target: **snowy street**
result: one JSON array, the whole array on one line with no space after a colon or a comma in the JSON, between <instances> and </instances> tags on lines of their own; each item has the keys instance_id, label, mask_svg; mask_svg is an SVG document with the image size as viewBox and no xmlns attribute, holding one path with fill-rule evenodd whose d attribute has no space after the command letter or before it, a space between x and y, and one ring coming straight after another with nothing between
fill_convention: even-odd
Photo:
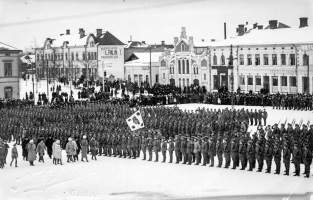
<instances>
[{"instance_id":1,"label":"snowy street","mask_svg":"<svg viewBox=\"0 0 313 200\"><path fill-rule=\"evenodd\" d=\"M139 158L135 160L113 157L98 157L98 161L93 161L89 156L89 163L79 161L78 163L65 163L66 155L63 150L63 166L56 166L52 164L52 160L45 156L46 164L35 162L35 167L30 167L28 162L22 161L21 154L21 147L18 146L19 151L18 168L11 167L7 164L3 170L0 170L0 200L10 200L31 199L38 200L42 199L55 200L59 199L70 200L87 200L110 199L114 200L127 199L140 199L144 200L149 199L313 199L312 195L304 193L313 192L313 178L306 179L302 176L298 177L288 176L269 174L265 174L265 168L262 173L244 171L205 166L186 165L180 164L161 163L162 157L160 152L160 157L159 162L152 162L144 161ZM296 111L288 111L274 110L267 108L269 115L268 121L271 123L286 119L290 122L293 118L302 119L306 124L306 120L313 119L312 112ZM183 109L195 109L199 106L216 108L222 106L195 104L179 105ZM290 173L294 171L294 166L291 165ZM7 160L8 164L11 158L9 153ZM282 171L286 168L282 164ZM272 170L276 166L273 163ZM301 166L301 172L303 172L303 166ZM248 197L245 195L253 195ZM270 195L265 197L262 195Z\"/></svg>"}]
</instances>

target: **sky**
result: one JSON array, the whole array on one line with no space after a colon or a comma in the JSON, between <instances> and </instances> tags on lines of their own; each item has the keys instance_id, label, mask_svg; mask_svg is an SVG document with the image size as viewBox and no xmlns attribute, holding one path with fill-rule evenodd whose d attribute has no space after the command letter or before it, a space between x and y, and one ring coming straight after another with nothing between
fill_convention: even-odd
<instances>
[{"instance_id":1,"label":"sky","mask_svg":"<svg viewBox=\"0 0 313 200\"><path fill-rule=\"evenodd\" d=\"M260 24L267 25L269 19L274 19L294 27L299 26L299 17L309 17L309 26L313 24L313 0L0 0L0 42L5 43L23 50L35 47L42 47L46 37L55 37L60 34L65 32L66 29L70 29L72 33L77 33L79 28L84 28L87 33L94 32L98 28L109 31L125 43L130 39L130 35L133 40L144 41L151 43L159 43L163 40L171 44L173 43L173 38L180 35L181 27L185 26L187 31L187 35L193 36L195 40L201 40L202 38L207 40L214 39L218 40L223 39L223 23L227 22L227 36L234 35L236 26L243 23L248 22L252 24L256 22Z\"/></svg>"}]
</instances>

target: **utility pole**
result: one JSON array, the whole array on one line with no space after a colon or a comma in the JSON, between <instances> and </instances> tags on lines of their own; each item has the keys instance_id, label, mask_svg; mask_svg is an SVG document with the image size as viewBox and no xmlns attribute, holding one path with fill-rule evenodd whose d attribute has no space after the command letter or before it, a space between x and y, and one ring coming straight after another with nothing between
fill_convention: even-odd
<instances>
[{"instance_id":1,"label":"utility pole","mask_svg":"<svg viewBox=\"0 0 313 200\"><path fill-rule=\"evenodd\" d=\"M152 48L150 44L149 46L149 55L150 59L149 66L149 71L150 81L149 82L151 88L152 86L152 70L151 57L151 53L152 49L150 48Z\"/></svg>"}]
</instances>

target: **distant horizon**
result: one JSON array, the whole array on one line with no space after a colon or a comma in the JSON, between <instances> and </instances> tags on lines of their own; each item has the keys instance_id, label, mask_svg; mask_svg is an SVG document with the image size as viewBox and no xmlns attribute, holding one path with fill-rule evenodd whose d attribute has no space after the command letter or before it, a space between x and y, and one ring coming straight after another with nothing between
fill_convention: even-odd
<instances>
[{"instance_id":1,"label":"distant horizon","mask_svg":"<svg viewBox=\"0 0 313 200\"><path fill-rule=\"evenodd\" d=\"M193 36L196 41L203 39L208 41L212 39L220 40L224 38L223 30L224 22L227 22L227 37L235 35L237 25L247 22L251 25L256 22L266 27L270 19L275 19L292 27L299 27L299 17L308 17L309 26L313 25L313 3L309 0L301 0L297 1L289 0L265 0L261 1L257 0L235 0L231 1L223 0L107 0L103 1L99 0L90 0L87 2L83 0L9 0L11 1L0 0L0 41L23 50L27 48L42 46L47 37L55 37L61 33L65 33L65 29L70 29L71 33L78 32L78 28L84 28L87 33L95 33L97 28L101 28L105 31L109 31L125 44L132 37L132 41L145 41L151 44L159 44L163 40L167 44L173 44L173 38L180 35L181 27L186 27L187 35Z\"/></svg>"}]
</instances>

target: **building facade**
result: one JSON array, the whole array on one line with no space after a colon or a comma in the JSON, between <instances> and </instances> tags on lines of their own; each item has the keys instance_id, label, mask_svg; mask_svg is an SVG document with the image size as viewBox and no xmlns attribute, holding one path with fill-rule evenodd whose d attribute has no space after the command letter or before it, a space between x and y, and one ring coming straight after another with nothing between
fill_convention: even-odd
<instances>
[{"instance_id":1,"label":"building facade","mask_svg":"<svg viewBox=\"0 0 313 200\"><path fill-rule=\"evenodd\" d=\"M20 57L22 52L21 50L17 50L12 48L8 46L0 46L0 99L18 99L19 97L19 81L20 73L19 73L21 65Z\"/></svg>"},{"instance_id":2,"label":"building facade","mask_svg":"<svg viewBox=\"0 0 313 200\"><path fill-rule=\"evenodd\" d=\"M108 31L103 33L101 29L97 29L95 34L91 33L87 35L84 29L80 28L77 33L72 33L67 29L65 34L61 34L55 38L47 38L44 43L43 48L35 48L37 77L41 79L48 79L50 80L64 78L68 80L78 80L82 75L89 80L92 79L96 80L105 78L111 76L122 79L124 76L124 44Z\"/></svg>"},{"instance_id":3,"label":"building facade","mask_svg":"<svg viewBox=\"0 0 313 200\"><path fill-rule=\"evenodd\" d=\"M230 91L237 91L239 88L241 92L260 92L262 89L267 90L271 93L284 93L288 94L303 93L313 93L313 30L308 24L308 18L300 18L300 26L293 28L276 20L270 20L268 25L263 30L263 25L254 24L250 29L247 25L239 25L237 29L237 36L220 41L213 40L208 42L201 40L201 42L194 42L193 37L187 38L186 30L183 26L180 37L174 37L174 48L164 52L159 61L159 82L162 84L171 84L183 88L192 84L203 86L209 91L216 91L220 88L225 87Z\"/></svg>"},{"instance_id":4,"label":"building facade","mask_svg":"<svg viewBox=\"0 0 313 200\"><path fill-rule=\"evenodd\" d=\"M210 47L212 68L212 74L213 86L211 89L215 90L222 85L226 85L232 92L239 88L242 92L260 92L261 89L265 89L272 93L313 93L313 73L312 69L313 55L313 29L307 26L307 18L300 18L300 26L296 28L292 28L275 20L270 20L268 25L265 29L259 28L255 26L246 33L240 34L237 37L228 39L220 42L212 43ZM228 63L231 59L232 63ZM242 28L239 25L238 29Z\"/></svg>"},{"instance_id":5,"label":"building facade","mask_svg":"<svg viewBox=\"0 0 313 200\"><path fill-rule=\"evenodd\" d=\"M204 43L199 44L195 43L192 36L187 37L186 28L182 26L180 37L174 37L174 48L165 52L160 58L160 66L159 71L161 84L167 84L174 85L181 88L192 85L197 85L204 86L208 89L210 86L210 75L209 77L210 69L209 70L210 63L209 54L209 50L208 46Z\"/></svg>"}]
</instances>

